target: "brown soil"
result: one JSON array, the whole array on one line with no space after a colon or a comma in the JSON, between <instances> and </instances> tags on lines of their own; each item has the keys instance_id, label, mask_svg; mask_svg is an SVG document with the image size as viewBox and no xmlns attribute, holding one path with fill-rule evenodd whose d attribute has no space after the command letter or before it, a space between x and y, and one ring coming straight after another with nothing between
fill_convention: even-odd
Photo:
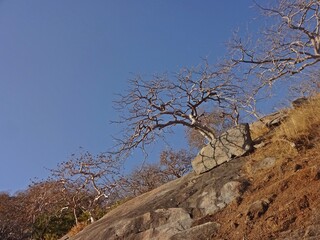
<instances>
[{"instance_id":1,"label":"brown soil","mask_svg":"<svg viewBox=\"0 0 320 240\"><path fill-rule=\"evenodd\" d=\"M320 146L305 151L294 158L288 158L278 161L276 166L271 169L262 171L251 175L251 185L241 198L216 214L200 219L197 224L212 221L221 224L219 232L211 239L244 239L248 240L263 239L308 239L300 236L311 236L319 234L320 230L320 199L319 195L320 191ZM318 231L314 234L312 231Z\"/></svg>"}]
</instances>

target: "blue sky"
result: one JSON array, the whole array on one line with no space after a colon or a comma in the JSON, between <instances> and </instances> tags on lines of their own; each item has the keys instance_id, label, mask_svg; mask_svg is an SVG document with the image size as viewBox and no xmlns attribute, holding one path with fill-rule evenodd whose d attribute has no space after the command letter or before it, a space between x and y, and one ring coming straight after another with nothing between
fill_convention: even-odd
<instances>
[{"instance_id":1,"label":"blue sky","mask_svg":"<svg viewBox=\"0 0 320 240\"><path fill-rule=\"evenodd\" d=\"M1 0L0 5L0 163L0 191L14 191L25 189L34 177L44 178L49 173L44 168L53 168L81 147L93 153L107 151L113 144L111 136L121 129L108 123L118 117L112 107L115 94L123 92L126 87L127 80L135 74L149 75L155 73L178 71L180 67L196 65L201 62L201 58L208 57L210 63L223 56L225 50L224 43L230 38L232 31L238 29L256 28L252 20L257 13L250 7L254 4L249 0L226 0L222 1L202 0L198 1L192 0L85 0L28 0Z\"/></svg>"}]
</instances>

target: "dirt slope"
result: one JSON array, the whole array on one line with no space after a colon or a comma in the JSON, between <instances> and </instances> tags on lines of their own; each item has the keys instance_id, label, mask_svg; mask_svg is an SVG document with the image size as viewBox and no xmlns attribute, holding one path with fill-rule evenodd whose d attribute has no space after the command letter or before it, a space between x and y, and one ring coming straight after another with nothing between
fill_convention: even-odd
<instances>
[{"instance_id":1,"label":"dirt slope","mask_svg":"<svg viewBox=\"0 0 320 240\"><path fill-rule=\"evenodd\" d=\"M214 221L221 224L220 231L211 238L214 239L314 239L320 239L320 147L306 150L306 152L291 159L285 159L277 163L272 169L251 175L251 180L252 184L242 197L242 201L239 203L234 202L223 210L212 216L208 216L198 222ZM247 164L251 164L254 160L254 155Z\"/></svg>"}]
</instances>

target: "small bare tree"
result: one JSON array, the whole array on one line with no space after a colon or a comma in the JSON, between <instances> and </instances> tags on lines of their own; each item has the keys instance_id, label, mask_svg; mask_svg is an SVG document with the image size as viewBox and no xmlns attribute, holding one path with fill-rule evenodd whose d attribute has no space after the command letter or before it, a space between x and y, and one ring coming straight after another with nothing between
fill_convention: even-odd
<instances>
[{"instance_id":1,"label":"small bare tree","mask_svg":"<svg viewBox=\"0 0 320 240\"><path fill-rule=\"evenodd\" d=\"M222 68L218 71L213 71L206 61L202 66L195 68L187 69L183 69L171 79L167 74L154 76L150 81L144 80L139 76L134 79L129 81L129 91L125 94L120 96L119 100L115 102L117 110L121 112L120 120L113 123L124 125L122 136L116 139L117 143L115 153L126 154L138 146L144 150L145 146L155 141L156 138L160 138L173 127L178 125L197 130L210 141L216 137L215 130L209 125L202 121L208 112L199 110L217 108L222 115L232 117L237 125L239 114L238 105L240 98L244 91L240 83L235 82L230 74L228 68Z\"/></svg>"},{"instance_id":2,"label":"small bare tree","mask_svg":"<svg viewBox=\"0 0 320 240\"><path fill-rule=\"evenodd\" d=\"M70 208L73 210L76 223L77 225L78 223L77 209L89 214L92 223L94 220L93 211L95 207L102 202L107 200L113 193L116 186L115 179L119 174L119 162L110 156L106 156L102 154L95 156L88 152L80 153L80 156L73 155L71 159L58 165L57 169L51 170L53 179L63 184L63 189L72 197L68 200L69 204L65 208Z\"/></svg>"},{"instance_id":3,"label":"small bare tree","mask_svg":"<svg viewBox=\"0 0 320 240\"><path fill-rule=\"evenodd\" d=\"M271 6L262 6L257 3L258 7L262 12L270 21L267 28L256 34L254 38L249 38L244 41L238 34L232 39L229 45L232 59L229 63L239 72L241 77L247 79L260 80L257 86L257 91L263 87L270 85L277 80L286 78L313 68L320 60L320 0L280 0L269 2Z\"/></svg>"},{"instance_id":4,"label":"small bare tree","mask_svg":"<svg viewBox=\"0 0 320 240\"><path fill-rule=\"evenodd\" d=\"M184 150L175 151L171 149L170 150L166 150L161 153L160 158L160 166L162 174L166 177L167 181L170 181L183 176L187 173L191 171L192 167L191 165L191 161L194 157L195 156L188 151Z\"/></svg>"},{"instance_id":5,"label":"small bare tree","mask_svg":"<svg viewBox=\"0 0 320 240\"><path fill-rule=\"evenodd\" d=\"M122 194L125 198L135 197L158 187L167 182L162 175L158 164L145 164L142 168L138 168L134 170L128 175L121 178L118 185L120 191L124 193Z\"/></svg>"},{"instance_id":6,"label":"small bare tree","mask_svg":"<svg viewBox=\"0 0 320 240\"><path fill-rule=\"evenodd\" d=\"M146 164L140 168L134 170L128 175L121 178L118 185L119 191L123 192L123 196L128 197L134 197L151 190L156 188L168 182L181 177L191 171L191 159L194 157L191 153L185 150L174 151L172 149L161 152L160 159L159 163L150 164Z\"/></svg>"},{"instance_id":7,"label":"small bare tree","mask_svg":"<svg viewBox=\"0 0 320 240\"><path fill-rule=\"evenodd\" d=\"M202 112L206 112L205 114L201 114L200 117L200 121L214 130L216 135L219 135L228 129L233 125L234 121L231 116L227 115L226 117L223 112L219 112L219 110L215 110L207 111L202 110ZM186 134L188 142L189 147L194 150L198 151L199 150L207 144L207 141L205 137L198 131L192 128L186 128Z\"/></svg>"}]
</instances>

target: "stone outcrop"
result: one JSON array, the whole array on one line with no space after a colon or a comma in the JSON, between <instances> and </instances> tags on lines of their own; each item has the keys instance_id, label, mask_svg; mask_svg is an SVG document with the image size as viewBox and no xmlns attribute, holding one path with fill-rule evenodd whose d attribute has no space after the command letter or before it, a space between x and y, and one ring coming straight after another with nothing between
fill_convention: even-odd
<instances>
[{"instance_id":1,"label":"stone outcrop","mask_svg":"<svg viewBox=\"0 0 320 240\"><path fill-rule=\"evenodd\" d=\"M196 173L199 174L210 170L217 166L234 158L239 157L244 155L253 149L253 143L250 134L249 124L241 124L227 131L221 135L216 139L203 148L192 162L192 166Z\"/></svg>"},{"instance_id":2,"label":"stone outcrop","mask_svg":"<svg viewBox=\"0 0 320 240\"><path fill-rule=\"evenodd\" d=\"M210 236L217 232L220 226L218 223L212 222L206 222L208 223L201 224L176 234L171 237L170 240L191 240L198 239L198 240L202 239L206 239Z\"/></svg>"},{"instance_id":3,"label":"stone outcrop","mask_svg":"<svg viewBox=\"0 0 320 240\"><path fill-rule=\"evenodd\" d=\"M197 220L210 214L214 214L242 196L250 182L244 177L242 167L245 159L241 158L231 161L207 172L200 175L192 172L183 177L163 185L158 188L137 197L123 204L119 207L106 214L103 218L90 225L77 235L67 240L90 240L94 239L99 240L105 239L112 240L124 239L128 240L133 239L137 240L141 239L150 240L206 239L202 236L209 236L218 231L220 225L214 222L199 224L195 224Z\"/></svg>"},{"instance_id":4,"label":"stone outcrop","mask_svg":"<svg viewBox=\"0 0 320 240\"><path fill-rule=\"evenodd\" d=\"M158 209L154 211L148 212L140 216L116 222L108 226L106 232L110 237L107 239L116 239L120 238L127 239L168 239L175 234L190 228L192 224L192 220L189 213L185 210L181 208L169 208L167 209Z\"/></svg>"},{"instance_id":5,"label":"stone outcrop","mask_svg":"<svg viewBox=\"0 0 320 240\"><path fill-rule=\"evenodd\" d=\"M120 239L146 239L150 240L181 239L201 239L201 236L206 236L214 234L219 228L219 224L212 222L193 226L194 222L198 219L208 215L213 214L222 209L240 197L249 185L249 181L241 174L242 171L243 159L239 158L234 161L229 161L235 158L243 155L252 150L253 147L248 124L242 124L229 130L206 146L192 162L193 167L195 171L181 178L166 184L125 203L121 207L114 210L98 221L88 227L81 233L72 239L76 240L107 239L113 240ZM228 161L228 164L219 165ZM213 169L218 166L220 168Z\"/></svg>"}]
</instances>

